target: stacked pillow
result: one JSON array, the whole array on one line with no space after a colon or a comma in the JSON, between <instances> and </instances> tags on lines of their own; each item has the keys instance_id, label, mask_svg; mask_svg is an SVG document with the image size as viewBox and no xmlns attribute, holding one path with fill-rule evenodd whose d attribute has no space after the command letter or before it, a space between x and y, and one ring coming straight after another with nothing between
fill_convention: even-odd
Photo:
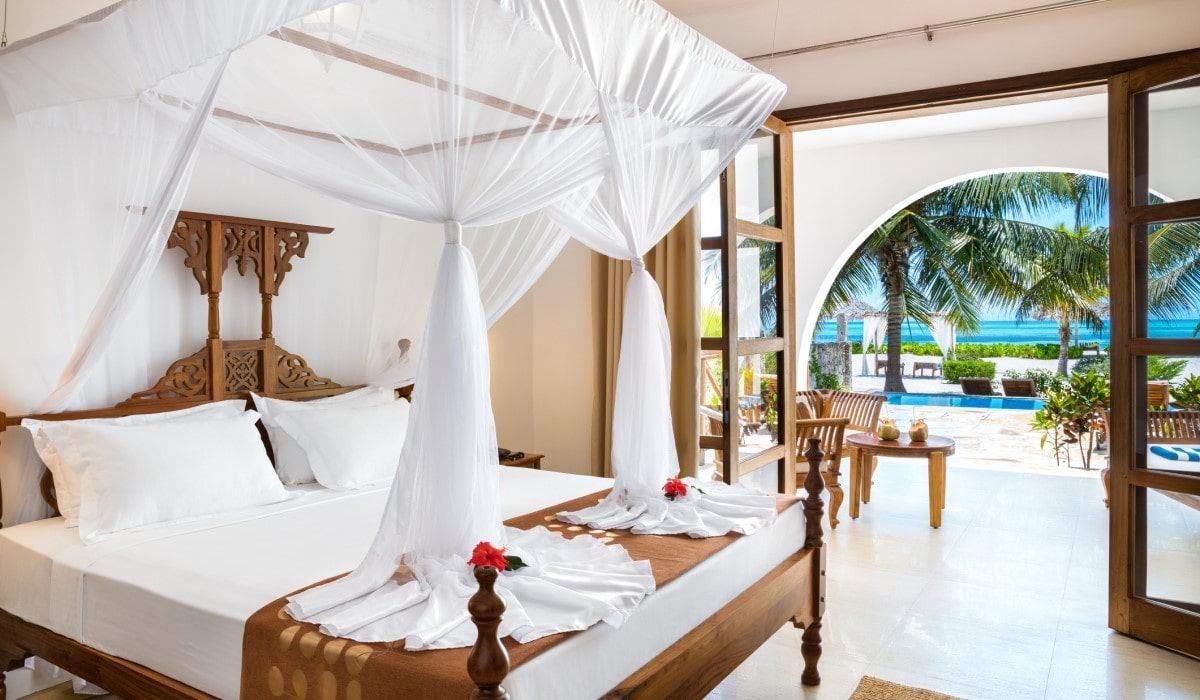
<instances>
[{"instance_id":1,"label":"stacked pillow","mask_svg":"<svg viewBox=\"0 0 1200 700\"><path fill-rule=\"evenodd\" d=\"M21 424L33 433L35 449L53 476L59 510L68 527L78 527L83 541L94 542L120 531L155 524L167 524L287 500L283 485L317 481L327 488L343 490L388 482L394 477L407 430L410 402L395 399L393 390L369 387L333 397L303 402L252 396L259 411L246 411L244 400L215 402L182 410L114 418L65 421L26 419ZM273 467L255 424L261 416L277 459Z\"/></svg>"},{"instance_id":2,"label":"stacked pillow","mask_svg":"<svg viewBox=\"0 0 1200 700\"><path fill-rule=\"evenodd\" d=\"M290 485L316 481L327 488L349 489L390 480L394 475L407 430L409 401L396 399L391 388L366 387L349 393L311 401L291 401L252 395L256 408L260 412L274 451L276 469L281 480Z\"/></svg>"},{"instance_id":3,"label":"stacked pillow","mask_svg":"<svg viewBox=\"0 0 1200 700\"><path fill-rule=\"evenodd\" d=\"M119 531L150 525L180 522L218 513L279 502L288 496L275 474L255 425L260 414L243 410L244 401L226 401L170 412L114 418L67 421L26 420L21 423L34 434L35 448L54 476L58 506L68 526L78 526L84 542L95 542Z\"/></svg>"}]
</instances>

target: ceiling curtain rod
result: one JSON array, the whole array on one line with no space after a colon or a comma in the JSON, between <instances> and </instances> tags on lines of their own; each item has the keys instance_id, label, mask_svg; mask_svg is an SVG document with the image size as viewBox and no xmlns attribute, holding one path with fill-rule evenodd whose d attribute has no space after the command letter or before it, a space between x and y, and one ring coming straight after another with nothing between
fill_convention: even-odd
<instances>
[{"instance_id":1,"label":"ceiling curtain rod","mask_svg":"<svg viewBox=\"0 0 1200 700\"><path fill-rule=\"evenodd\" d=\"M748 62L760 61L885 40L917 35L924 35L932 42L934 32L1026 16L1104 2L1110 0L1065 0L1065 1L971 18L921 26L873 35L780 51L748 57L743 59Z\"/></svg>"}]
</instances>

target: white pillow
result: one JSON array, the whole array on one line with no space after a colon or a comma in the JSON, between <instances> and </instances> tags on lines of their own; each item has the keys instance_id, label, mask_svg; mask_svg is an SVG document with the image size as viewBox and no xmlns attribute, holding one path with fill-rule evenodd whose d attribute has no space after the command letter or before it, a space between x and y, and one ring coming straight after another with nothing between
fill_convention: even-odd
<instances>
[{"instance_id":1,"label":"white pillow","mask_svg":"<svg viewBox=\"0 0 1200 700\"><path fill-rule=\"evenodd\" d=\"M343 490L360 488L369 484L385 482L394 478L406 435L410 405L408 401L401 400L375 406L361 407L332 406L315 410L288 413L279 417L279 424L304 450L317 481L328 489Z\"/></svg>"},{"instance_id":2,"label":"white pillow","mask_svg":"<svg viewBox=\"0 0 1200 700\"><path fill-rule=\"evenodd\" d=\"M59 456L81 474L79 533L85 543L97 542L116 532L147 525L174 523L213 514L283 501L288 495L275 474L255 425L260 415L250 410L236 417L205 420L173 421L141 425L67 425L61 430L65 438Z\"/></svg>"},{"instance_id":3,"label":"white pillow","mask_svg":"<svg viewBox=\"0 0 1200 700\"><path fill-rule=\"evenodd\" d=\"M310 401L297 401L271 398L252 394L252 398L266 428L272 446L276 470L281 481L289 485L309 483L316 479L304 450L280 425L279 418L288 413L312 411L333 405L360 407L394 403L396 399L393 389L376 387L366 387L347 393Z\"/></svg>"},{"instance_id":4,"label":"white pillow","mask_svg":"<svg viewBox=\"0 0 1200 700\"><path fill-rule=\"evenodd\" d=\"M32 419L24 419L20 424L33 434L34 445L39 456L53 476L57 505L67 527L74 527L78 525L79 493L82 474L66 465L59 456L62 450L58 443L64 440L64 427L74 425L127 426L152 424L166 422L239 416L246 410L246 402L242 399L209 403L174 411L133 415L114 418L81 419L72 421L56 421Z\"/></svg>"}]
</instances>

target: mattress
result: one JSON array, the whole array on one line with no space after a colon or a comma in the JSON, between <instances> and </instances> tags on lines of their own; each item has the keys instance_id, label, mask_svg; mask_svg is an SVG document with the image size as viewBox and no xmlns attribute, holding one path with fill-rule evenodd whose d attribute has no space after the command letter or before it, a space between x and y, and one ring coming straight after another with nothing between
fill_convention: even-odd
<instances>
[{"instance_id":1,"label":"mattress","mask_svg":"<svg viewBox=\"0 0 1200 700\"><path fill-rule=\"evenodd\" d=\"M92 647L139 663L220 698L237 698L240 681L242 632L247 618L264 605L292 591L352 569L362 558L374 535L387 498L387 488L340 493L314 487L291 488L289 501L195 522L123 534L86 547L59 517L0 530L0 606L13 614ZM621 629L601 624L573 637L513 671L505 685L515 698L592 698L609 690L794 553L805 539L802 508L792 506L771 527L737 541L647 598ZM610 487L611 480L517 468L501 468L502 516L507 519Z\"/></svg>"}]
</instances>

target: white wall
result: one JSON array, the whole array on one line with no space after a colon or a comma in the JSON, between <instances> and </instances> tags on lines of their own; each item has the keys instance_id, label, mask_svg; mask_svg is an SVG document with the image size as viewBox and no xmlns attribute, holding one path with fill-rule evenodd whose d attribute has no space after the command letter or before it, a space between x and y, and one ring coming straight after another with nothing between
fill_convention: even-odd
<instances>
[{"instance_id":1,"label":"white wall","mask_svg":"<svg viewBox=\"0 0 1200 700\"><path fill-rule=\"evenodd\" d=\"M491 330L492 397L500 445L509 449L546 454L542 468L582 474L591 474L592 421L593 417L594 334L592 325L591 252L581 244L571 240L539 281Z\"/></svg>"}]
</instances>

